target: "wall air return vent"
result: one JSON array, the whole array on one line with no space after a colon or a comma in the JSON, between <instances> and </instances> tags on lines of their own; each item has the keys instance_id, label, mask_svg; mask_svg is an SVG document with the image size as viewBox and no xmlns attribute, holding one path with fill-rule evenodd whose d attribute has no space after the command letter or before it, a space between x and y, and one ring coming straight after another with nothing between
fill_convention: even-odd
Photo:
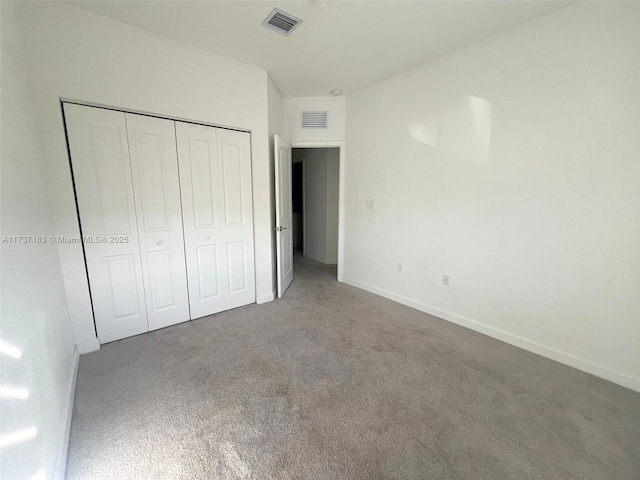
<instances>
[{"instance_id":1,"label":"wall air return vent","mask_svg":"<svg viewBox=\"0 0 640 480\"><path fill-rule=\"evenodd\" d=\"M301 114L301 129L328 129L328 111L302 111Z\"/></svg>"},{"instance_id":2,"label":"wall air return vent","mask_svg":"<svg viewBox=\"0 0 640 480\"><path fill-rule=\"evenodd\" d=\"M261 25L272 30L287 36L302 22L302 20L275 7L273 10L262 23Z\"/></svg>"}]
</instances>

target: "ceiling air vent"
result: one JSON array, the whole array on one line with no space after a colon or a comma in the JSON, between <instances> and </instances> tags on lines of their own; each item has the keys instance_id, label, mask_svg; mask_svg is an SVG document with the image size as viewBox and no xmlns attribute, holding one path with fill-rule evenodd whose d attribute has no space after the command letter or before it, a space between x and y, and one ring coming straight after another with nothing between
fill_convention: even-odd
<instances>
[{"instance_id":1,"label":"ceiling air vent","mask_svg":"<svg viewBox=\"0 0 640 480\"><path fill-rule=\"evenodd\" d=\"M301 114L301 128L306 129L324 129L328 128L328 111L302 111Z\"/></svg>"},{"instance_id":2,"label":"ceiling air vent","mask_svg":"<svg viewBox=\"0 0 640 480\"><path fill-rule=\"evenodd\" d=\"M302 20L275 7L273 10L262 23L261 25L265 27L287 36L302 22Z\"/></svg>"}]
</instances>

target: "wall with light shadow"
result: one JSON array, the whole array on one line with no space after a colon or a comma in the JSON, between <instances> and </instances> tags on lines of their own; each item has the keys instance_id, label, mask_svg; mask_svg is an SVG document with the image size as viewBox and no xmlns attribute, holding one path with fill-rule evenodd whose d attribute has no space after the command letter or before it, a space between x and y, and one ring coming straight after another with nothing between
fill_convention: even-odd
<instances>
[{"instance_id":1,"label":"wall with light shadow","mask_svg":"<svg viewBox=\"0 0 640 480\"><path fill-rule=\"evenodd\" d=\"M46 174L45 156L39 149L38 130L35 123L37 113L30 101L19 31L11 2L2 2L1 7L1 124L1 227L0 298L0 478L20 480L27 479L39 480L55 478L64 471L64 465L56 465L56 458L65 459L59 452L65 450L66 416L74 370L74 345L71 325L65 312L66 298L57 246L51 242L11 241L12 236L41 236L46 238L55 234Z\"/></svg>"},{"instance_id":2,"label":"wall with light shadow","mask_svg":"<svg viewBox=\"0 0 640 480\"><path fill-rule=\"evenodd\" d=\"M351 283L634 388L640 388L640 139L640 4L624 2L574 4L354 94L347 99L347 131L345 280ZM450 286L443 285L442 274L450 275Z\"/></svg>"}]
</instances>

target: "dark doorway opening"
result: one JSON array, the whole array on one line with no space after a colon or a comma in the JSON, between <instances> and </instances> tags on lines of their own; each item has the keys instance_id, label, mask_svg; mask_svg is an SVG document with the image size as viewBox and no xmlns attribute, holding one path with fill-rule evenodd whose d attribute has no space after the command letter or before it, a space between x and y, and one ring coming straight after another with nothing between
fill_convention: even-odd
<instances>
[{"instance_id":1,"label":"dark doorway opening","mask_svg":"<svg viewBox=\"0 0 640 480\"><path fill-rule=\"evenodd\" d=\"M292 175L292 203L294 242L294 251L302 254L304 251L304 242L303 227L304 223L303 214L304 210L303 203L304 199L303 192L303 177L304 179L303 165L302 161L293 162Z\"/></svg>"}]
</instances>

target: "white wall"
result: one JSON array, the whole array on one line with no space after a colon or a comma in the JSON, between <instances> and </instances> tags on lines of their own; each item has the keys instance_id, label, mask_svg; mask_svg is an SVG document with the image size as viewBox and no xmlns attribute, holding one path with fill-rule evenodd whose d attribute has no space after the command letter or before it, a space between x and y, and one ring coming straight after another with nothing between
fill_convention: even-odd
<instances>
[{"instance_id":1,"label":"white wall","mask_svg":"<svg viewBox=\"0 0 640 480\"><path fill-rule=\"evenodd\" d=\"M330 148L326 150L327 154L326 208L326 263L331 264L337 264L338 258L338 229L339 197L339 156L340 150L337 148Z\"/></svg>"},{"instance_id":2,"label":"white wall","mask_svg":"<svg viewBox=\"0 0 640 480\"><path fill-rule=\"evenodd\" d=\"M303 165L304 171L304 213L303 217L304 227L304 256L319 262L326 263L327 233L327 215L326 204L327 182L327 149L305 149Z\"/></svg>"},{"instance_id":3,"label":"white wall","mask_svg":"<svg viewBox=\"0 0 640 480\"><path fill-rule=\"evenodd\" d=\"M287 98L283 99L283 111L284 115L283 124L283 130L292 143L316 141L325 141L336 140L341 141L345 139L345 109L346 101L345 97L302 97L298 98ZM302 111L328 111L328 129L300 129L300 116Z\"/></svg>"},{"instance_id":4,"label":"white wall","mask_svg":"<svg viewBox=\"0 0 640 480\"><path fill-rule=\"evenodd\" d=\"M56 2L24 2L19 5L20 27L28 40L27 53L30 63L42 144L47 152L57 233L61 235L78 236L78 228L59 102L61 97L251 130L257 298L268 297L273 292L270 167L268 148L268 79L265 71L90 13L67 4ZM95 338L84 267L80 245L68 244L59 249L76 343L89 342Z\"/></svg>"},{"instance_id":5,"label":"white wall","mask_svg":"<svg viewBox=\"0 0 640 480\"><path fill-rule=\"evenodd\" d=\"M257 298L257 302L261 303L275 299L277 282L276 275L276 246L275 219L275 164L274 135L278 135L288 141L288 135L284 135L283 121L284 117L283 108L283 102L280 93L270 77L267 75L267 95L269 155L269 191L271 206L270 213L271 219L270 228L272 245L271 246L272 290L270 294L261 296Z\"/></svg>"},{"instance_id":6,"label":"white wall","mask_svg":"<svg viewBox=\"0 0 640 480\"><path fill-rule=\"evenodd\" d=\"M1 244L0 323L0 339L17 347L23 352L20 360L0 354L0 385L28 389L28 399L0 399L0 436L35 426L38 432L35 439L3 448L0 453L1 477L8 479L27 479L43 468L48 476L65 465L54 465L59 449L64 450L67 411L74 371L74 345L70 323L65 314L65 293L58 253L55 243ZM18 26L15 22L13 4L3 1L0 5L1 31L1 86L0 101L2 105L0 124L1 150L1 226L1 236L28 235L49 237L55 233L47 185L47 168L38 140L39 133L34 120L38 110L34 109L29 95Z\"/></svg>"},{"instance_id":7,"label":"white wall","mask_svg":"<svg viewBox=\"0 0 640 480\"><path fill-rule=\"evenodd\" d=\"M352 95L347 102L346 237L345 280L640 390L640 93L640 3L606 2L575 4ZM450 287L441 285L442 274L450 275ZM374 211L365 210L366 200L375 200ZM396 262L404 263L404 274L396 273Z\"/></svg>"}]
</instances>

